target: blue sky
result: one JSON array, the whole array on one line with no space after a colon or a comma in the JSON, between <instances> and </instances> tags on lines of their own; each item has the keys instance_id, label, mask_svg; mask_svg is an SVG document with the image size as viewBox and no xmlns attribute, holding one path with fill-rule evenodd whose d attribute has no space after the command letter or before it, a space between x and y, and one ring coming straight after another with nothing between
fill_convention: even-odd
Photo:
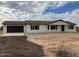
<instances>
[{"instance_id":1,"label":"blue sky","mask_svg":"<svg viewBox=\"0 0 79 59\"><path fill-rule=\"evenodd\" d=\"M56 13L61 14L59 13L71 12L76 9L79 9L79 2L75 1L77 2L70 2L63 6L61 6L55 9L52 8L54 7L50 7L44 11L46 12L44 13L50 13L48 12Z\"/></svg>"}]
</instances>

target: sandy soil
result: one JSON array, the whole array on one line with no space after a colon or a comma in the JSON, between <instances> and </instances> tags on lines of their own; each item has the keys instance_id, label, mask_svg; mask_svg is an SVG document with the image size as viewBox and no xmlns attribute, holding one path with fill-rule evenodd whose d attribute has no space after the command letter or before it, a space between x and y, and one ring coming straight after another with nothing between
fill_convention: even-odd
<instances>
[{"instance_id":1,"label":"sandy soil","mask_svg":"<svg viewBox=\"0 0 79 59\"><path fill-rule=\"evenodd\" d=\"M65 57L63 56L68 57L74 57L78 56L79 58L79 33L43 33L39 34L28 34L27 38L21 37L15 36L17 37L2 37L1 35L0 40L0 56L18 56L23 57L21 56L29 57L27 56L32 57L44 57L42 56L47 57Z\"/></svg>"},{"instance_id":2,"label":"sandy soil","mask_svg":"<svg viewBox=\"0 0 79 59\"><path fill-rule=\"evenodd\" d=\"M50 57L55 56L79 56L79 33L43 33L41 34L29 34L28 37L28 41L30 41L38 45L41 45L43 50L44 55L49 57L50 55Z\"/></svg>"}]
</instances>

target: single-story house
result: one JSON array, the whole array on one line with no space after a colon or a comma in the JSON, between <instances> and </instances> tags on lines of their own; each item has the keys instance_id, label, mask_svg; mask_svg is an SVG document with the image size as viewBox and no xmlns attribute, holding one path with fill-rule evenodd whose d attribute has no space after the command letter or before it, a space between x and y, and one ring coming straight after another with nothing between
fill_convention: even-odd
<instances>
[{"instance_id":1,"label":"single-story house","mask_svg":"<svg viewBox=\"0 0 79 59\"><path fill-rule=\"evenodd\" d=\"M31 20L27 20L25 21L7 21L3 22L3 32L6 33L26 33L24 34L31 33L35 33L48 32L76 32L76 25L75 27L76 24L71 22L62 20L50 21L35 21Z\"/></svg>"}]
</instances>

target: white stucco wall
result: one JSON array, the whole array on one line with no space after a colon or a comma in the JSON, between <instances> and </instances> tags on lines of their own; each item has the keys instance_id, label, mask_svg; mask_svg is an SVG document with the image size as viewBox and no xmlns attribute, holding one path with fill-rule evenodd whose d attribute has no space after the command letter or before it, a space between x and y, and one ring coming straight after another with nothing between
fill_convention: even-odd
<instances>
[{"instance_id":1,"label":"white stucco wall","mask_svg":"<svg viewBox=\"0 0 79 59\"><path fill-rule=\"evenodd\" d=\"M53 30L49 29L48 31L48 25L39 25L39 30L31 30L31 29L30 25L25 25L24 30L25 28L25 34L30 33L35 33L48 32L62 32L61 29L61 25L59 25L57 26L57 30ZM76 27L73 28L75 29L68 29L68 25L65 25L64 28L64 32L76 32Z\"/></svg>"},{"instance_id":2,"label":"white stucco wall","mask_svg":"<svg viewBox=\"0 0 79 59\"><path fill-rule=\"evenodd\" d=\"M27 28L25 24L24 27L24 35L27 36Z\"/></svg>"},{"instance_id":3,"label":"white stucco wall","mask_svg":"<svg viewBox=\"0 0 79 59\"><path fill-rule=\"evenodd\" d=\"M76 32L76 26L74 26L74 29L68 29L68 26L65 26L65 32Z\"/></svg>"},{"instance_id":4,"label":"white stucco wall","mask_svg":"<svg viewBox=\"0 0 79 59\"><path fill-rule=\"evenodd\" d=\"M68 29L69 24L65 22L61 21L58 21L56 22L48 25L58 25L57 30L48 30L51 32L62 32L61 29L61 25L64 25L64 32L76 32L76 26L74 26L74 29Z\"/></svg>"},{"instance_id":5,"label":"white stucco wall","mask_svg":"<svg viewBox=\"0 0 79 59\"><path fill-rule=\"evenodd\" d=\"M76 26L74 26L74 29L68 29L68 25L64 25L64 31L63 32L71 32L76 32ZM61 25L58 25L57 28L57 30L53 30L49 29L49 32L61 32Z\"/></svg>"},{"instance_id":6,"label":"white stucco wall","mask_svg":"<svg viewBox=\"0 0 79 59\"><path fill-rule=\"evenodd\" d=\"M7 33L7 26L5 24L3 27L3 33Z\"/></svg>"},{"instance_id":7,"label":"white stucco wall","mask_svg":"<svg viewBox=\"0 0 79 59\"><path fill-rule=\"evenodd\" d=\"M26 25L25 28L26 31L24 32L29 33L39 33L44 32L48 32L48 30L47 25L39 25L39 30L31 30L31 29L30 25Z\"/></svg>"}]
</instances>

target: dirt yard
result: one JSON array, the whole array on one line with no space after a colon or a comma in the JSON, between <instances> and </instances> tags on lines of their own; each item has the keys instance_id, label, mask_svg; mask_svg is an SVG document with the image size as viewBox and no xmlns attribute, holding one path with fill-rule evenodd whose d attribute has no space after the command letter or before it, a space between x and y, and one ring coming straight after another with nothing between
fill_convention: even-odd
<instances>
[{"instance_id":1,"label":"dirt yard","mask_svg":"<svg viewBox=\"0 0 79 59\"><path fill-rule=\"evenodd\" d=\"M79 57L79 33L43 33L39 34L28 34L27 38L22 37L20 36L21 37L17 36L13 37L12 35L12 37L6 36L8 37L2 37L1 35L0 40L0 56L4 56L5 57L6 56L13 57L11 56L15 57L19 56L20 57Z\"/></svg>"},{"instance_id":2,"label":"dirt yard","mask_svg":"<svg viewBox=\"0 0 79 59\"><path fill-rule=\"evenodd\" d=\"M71 56L75 57L73 56L79 56L79 33L45 33L43 34L29 34L28 37L28 41L30 41L38 45L42 45L41 46L43 50L44 56L50 57L55 56L61 56L59 57L63 56L62 57L66 56L64 57L69 56L67 57Z\"/></svg>"}]
</instances>

